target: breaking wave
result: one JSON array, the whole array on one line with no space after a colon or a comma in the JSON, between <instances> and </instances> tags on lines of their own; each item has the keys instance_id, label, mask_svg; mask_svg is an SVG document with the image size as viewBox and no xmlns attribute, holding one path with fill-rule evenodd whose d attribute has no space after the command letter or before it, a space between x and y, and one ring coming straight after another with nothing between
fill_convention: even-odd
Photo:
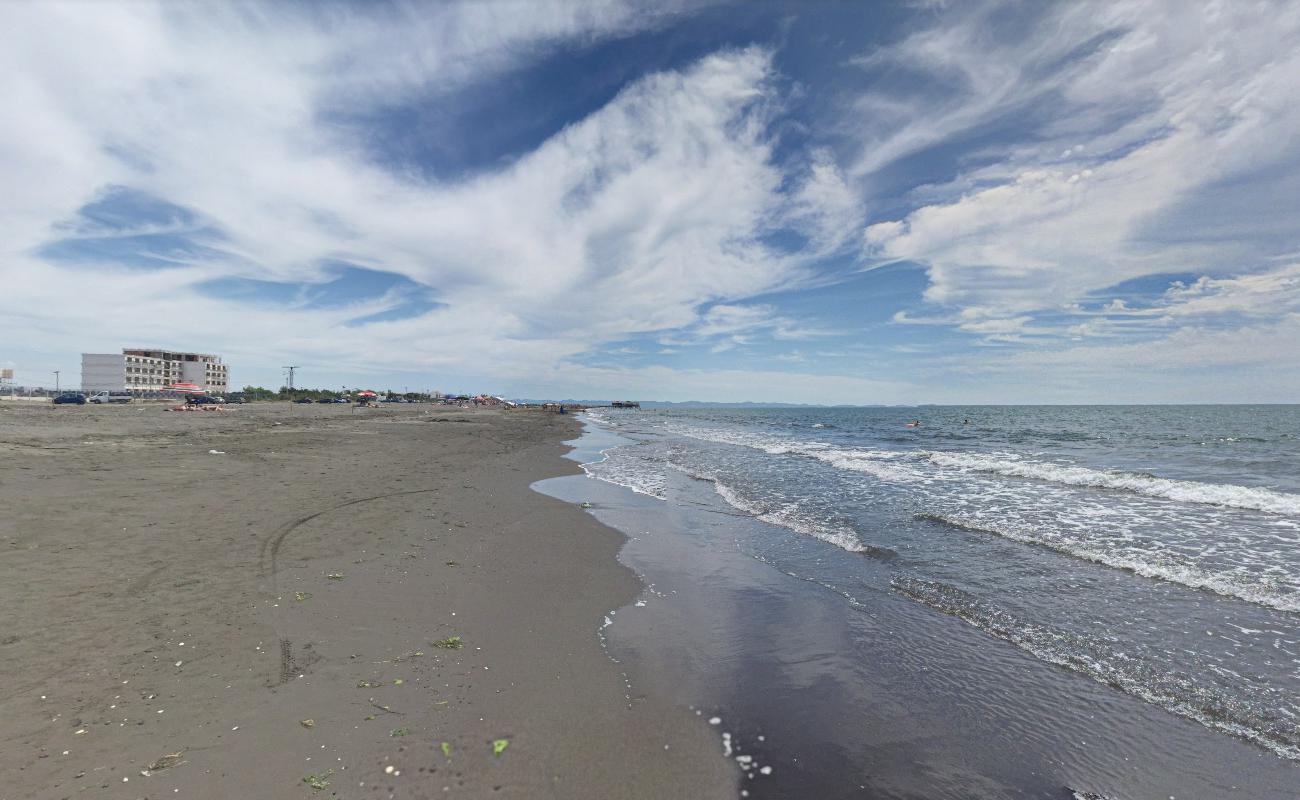
<instances>
[{"instance_id":1,"label":"breaking wave","mask_svg":"<svg viewBox=\"0 0 1300 800\"><path fill-rule=\"evenodd\" d=\"M610 453L623 448L611 448L601 452L602 459L581 464L581 469L590 477L630 489L635 492L653 497L660 500L666 500L666 482L661 472L657 475L654 470L648 470L635 463L635 459L612 458Z\"/></svg>"},{"instance_id":2,"label":"breaking wave","mask_svg":"<svg viewBox=\"0 0 1300 800\"><path fill-rule=\"evenodd\" d=\"M1056 533L1036 531L1005 524L995 525L958 516L926 512L915 514L912 518L960 530L992 535L1018 542L1046 547L1052 550L1114 568L1125 570L1149 578L1168 581L1192 588L1206 590L1287 612L1300 612L1300 590L1279 584L1263 583L1241 572L1212 570L1179 557L1166 550L1157 551L1130 546L1126 548L1108 545L1102 542L1085 542Z\"/></svg>"},{"instance_id":3,"label":"breaking wave","mask_svg":"<svg viewBox=\"0 0 1300 800\"><path fill-rule=\"evenodd\" d=\"M1169 479L1141 473L1098 470L1084 467L1029 460L1008 455L1000 457L960 452L922 451L917 455L940 467L1040 480L1074 486L1125 491L1147 496L1184 502L1231 507L1284 515L1300 515L1300 495L1247 486Z\"/></svg>"},{"instance_id":4,"label":"breaking wave","mask_svg":"<svg viewBox=\"0 0 1300 800\"><path fill-rule=\"evenodd\" d=\"M786 454L813 458L840 469L868 474L886 481L902 483L925 483L971 473L993 474L1048 482L1075 487L1113 490L1180 502L1235 508L1281 515L1300 516L1300 495L1256 487L1165 478L1143 473L1103 470L1024 458L1011 453L989 454L955 451L900 451L839 448L826 443L793 441L763 433L718 430L669 424L664 426L672 432L702 440L748 447L776 455Z\"/></svg>"}]
</instances>

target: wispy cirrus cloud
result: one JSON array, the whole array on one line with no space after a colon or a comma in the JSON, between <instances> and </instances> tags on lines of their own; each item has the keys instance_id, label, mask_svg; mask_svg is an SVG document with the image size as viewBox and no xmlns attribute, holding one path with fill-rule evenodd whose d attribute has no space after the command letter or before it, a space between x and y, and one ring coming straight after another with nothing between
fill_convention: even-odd
<instances>
[{"instance_id":1,"label":"wispy cirrus cloud","mask_svg":"<svg viewBox=\"0 0 1300 800\"><path fill-rule=\"evenodd\" d=\"M434 375L434 382L536 392L561 380L591 396L623 386L716 399L746 397L761 373L792 400L902 402L976 390L1027 369L1067 398L1072 369L1110 375L1194 370L1189 353L1226 372L1252 364L1264 337L1294 335L1299 179L1300 10L1288 3L1234 4L1124 0L1109 3L940 5L875 26L850 13L837 19L835 44L815 22L842 9L813 6L773 23L767 36L752 21L777 10L746 7L745 25L692 4L455 2L437 5L76 3L11 4L0 7L0 102L13 111L0 131L0 281L0 341L73 372L75 353L149 342L223 351L251 381L274 382L279 363L313 364L324 375ZM504 142L458 164L438 136L493 137ZM819 380L776 380L765 364L793 364ZM889 382L854 382L893 354ZM798 347L834 335L834 357ZM585 94L577 85L593 70L610 79ZM1024 383L1002 399L1047 397ZM445 115L468 127L419 124ZM1145 368L1162 353L1170 369Z\"/></svg>"},{"instance_id":2,"label":"wispy cirrus cloud","mask_svg":"<svg viewBox=\"0 0 1300 800\"><path fill-rule=\"evenodd\" d=\"M1018 36L1006 36L992 25L1001 6L977 6L865 58L864 65L907 64L941 88L939 110L927 115L911 104L883 108L857 170L868 176L903 155L1018 123L1021 135L999 136L968 149L968 165L946 184L919 187L919 205L898 219L879 221L866 229L863 245L872 258L910 260L926 265L930 282L924 297L948 320L974 335L1023 329L1042 314L1060 315L1073 303L1133 279L1160 273L1199 273L1220 290L1218 303L1247 296L1246 286L1272 284L1269 258L1294 248L1297 227L1277 203L1298 187L1300 111L1288 99L1300 83L1300 14L1289 4L1240 5L1130 2L1049 7ZM1131 314L1156 320L1211 311L1209 302ZM1249 302L1276 315L1288 308L1282 293L1259 292Z\"/></svg>"},{"instance_id":3,"label":"wispy cirrus cloud","mask_svg":"<svg viewBox=\"0 0 1300 800\"><path fill-rule=\"evenodd\" d=\"M816 155L788 169L773 159L768 124L782 103L773 81L772 51L759 47L723 50L675 70L647 75L509 164L450 182L408 174L400 165L378 162L347 132L330 125L330 113L345 104L382 105L487 79L559 45L627 34L660 23L668 12L627 4L532 6L464 3L408 14L389 11L363 18L339 8L115 6L8 8L8 70L21 76L6 99L31 110L4 134L3 153L22 198L7 218L6 292L0 300L5 338L29 335L34 324L71 351L110 348L129 341L220 341L233 358L275 362L290 354L367 369L449 370L491 378L536 373L595 346L633 335L696 326L701 308L802 283L814 258L852 241L857 204L831 161ZM322 309L296 299L273 308L249 306L236 292L211 290L227 278L251 287L310 287L330 281L337 264L395 276L438 299L435 308L404 320L386 317L410 298L391 291ZM162 221L137 212L106 222L104 216L128 201L171 210ZM810 245L801 253L765 240L773 230L787 230ZM131 316L105 322L100 312L107 299L135 309ZM794 324L779 320L765 326L778 336L796 331ZM54 59L32 49L41 40L58 42ZM55 301L61 308L58 323L41 315ZM75 244L97 238L94 259ZM92 323L104 343L84 341ZM115 251L102 243L108 236L125 242Z\"/></svg>"}]
</instances>

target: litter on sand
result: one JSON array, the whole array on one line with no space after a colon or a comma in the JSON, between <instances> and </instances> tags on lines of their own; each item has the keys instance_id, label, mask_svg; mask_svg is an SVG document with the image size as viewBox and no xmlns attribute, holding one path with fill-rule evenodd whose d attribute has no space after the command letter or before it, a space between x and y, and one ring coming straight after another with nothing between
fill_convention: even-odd
<instances>
[{"instance_id":1,"label":"litter on sand","mask_svg":"<svg viewBox=\"0 0 1300 800\"><path fill-rule=\"evenodd\" d=\"M500 756L505 751L509 744L509 740L505 739L497 739L492 742L492 750L494 756Z\"/></svg>"},{"instance_id":2,"label":"litter on sand","mask_svg":"<svg viewBox=\"0 0 1300 800\"><path fill-rule=\"evenodd\" d=\"M143 772L146 776L150 774L164 770L182 763L184 750L174 753L165 755L159 758L149 765Z\"/></svg>"}]
</instances>

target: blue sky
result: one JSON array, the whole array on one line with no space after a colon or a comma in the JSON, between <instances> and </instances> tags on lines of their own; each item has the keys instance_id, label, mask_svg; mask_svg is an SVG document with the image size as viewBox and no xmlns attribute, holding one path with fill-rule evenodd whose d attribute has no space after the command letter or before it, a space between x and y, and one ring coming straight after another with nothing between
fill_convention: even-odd
<instances>
[{"instance_id":1,"label":"blue sky","mask_svg":"<svg viewBox=\"0 0 1300 800\"><path fill-rule=\"evenodd\" d=\"M312 4L18 3L0 5L0 99L8 113L0 135L0 362L29 384L77 375L80 353L149 345L223 353L238 384L279 386L282 364L300 364L299 383L495 392L514 396L866 403L979 402L1291 402L1300 396L1300 71L1300 8L1293 3L1125 2L589 3L529 2Z\"/></svg>"}]
</instances>

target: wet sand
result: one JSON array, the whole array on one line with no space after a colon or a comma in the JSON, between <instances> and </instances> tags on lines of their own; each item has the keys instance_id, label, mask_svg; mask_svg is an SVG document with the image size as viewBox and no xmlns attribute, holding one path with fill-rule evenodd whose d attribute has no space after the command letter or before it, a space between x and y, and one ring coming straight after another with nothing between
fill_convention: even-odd
<instances>
[{"instance_id":1,"label":"wet sand","mask_svg":"<svg viewBox=\"0 0 1300 800\"><path fill-rule=\"evenodd\" d=\"M606 612L631 602L644 588L615 558L624 538L577 508L528 489L539 478L577 472L560 443L578 432L572 419L539 413L446 410L413 406L354 411L347 406L248 405L227 412L172 413L157 405L86 407L0 402L0 592L6 616L0 630L0 799L78 797L494 797L639 798L736 796L736 775L707 725L669 698L632 690L595 635Z\"/></svg>"}]
</instances>

